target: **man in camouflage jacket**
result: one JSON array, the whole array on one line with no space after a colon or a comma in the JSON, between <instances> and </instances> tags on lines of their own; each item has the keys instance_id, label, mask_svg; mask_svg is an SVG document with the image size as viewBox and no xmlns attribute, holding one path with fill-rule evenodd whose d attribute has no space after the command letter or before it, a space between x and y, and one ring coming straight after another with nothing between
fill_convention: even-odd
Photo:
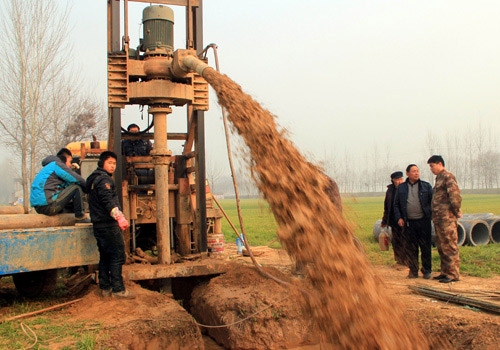
<instances>
[{"instance_id":1,"label":"man in camouflage jacket","mask_svg":"<svg viewBox=\"0 0 500 350\"><path fill-rule=\"evenodd\" d=\"M432 218L434 225L436 237L436 243L441 262L441 274L433 278L443 283L448 283L458 281L460 277L459 269L460 261L458 243L457 219L462 217L461 206L462 198L454 175L445 169L445 163L443 158L438 155L434 155L427 160L431 171L436 176L432 204Z\"/></svg>"}]
</instances>

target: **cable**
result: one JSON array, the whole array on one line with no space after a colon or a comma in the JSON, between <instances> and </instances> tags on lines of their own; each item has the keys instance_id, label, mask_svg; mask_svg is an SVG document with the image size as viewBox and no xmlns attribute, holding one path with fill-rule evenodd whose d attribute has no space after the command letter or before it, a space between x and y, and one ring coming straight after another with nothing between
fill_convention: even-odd
<instances>
[{"instance_id":1,"label":"cable","mask_svg":"<svg viewBox=\"0 0 500 350\"><path fill-rule=\"evenodd\" d=\"M195 321L195 323L199 326L206 328L224 328L232 326L243 322L266 310L274 306L275 305L270 305L242 319L229 324L214 326L207 325L201 324ZM279 302L281 302L285 300L291 296L292 295L288 295L288 296L280 300Z\"/></svg>"}]
</instances>

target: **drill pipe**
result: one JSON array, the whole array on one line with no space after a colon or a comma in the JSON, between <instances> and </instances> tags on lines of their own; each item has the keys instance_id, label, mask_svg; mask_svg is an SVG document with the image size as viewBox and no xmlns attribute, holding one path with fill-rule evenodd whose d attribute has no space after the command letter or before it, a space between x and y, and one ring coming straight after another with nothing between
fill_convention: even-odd
<instances>
[{"instance_id":1,"label":"drill pipe","mask_svg":"<svg viewBox=\"0 0 500 350\"><path fill-rule=\"evenodd\" d=\"M0 230L15 229L42 228L48 227L67 226L75 226L75 218L74 214L60 214L53 216L48 216L40 214L9 214L7 215L0 215Z\"/></svg>"}]
</instances>

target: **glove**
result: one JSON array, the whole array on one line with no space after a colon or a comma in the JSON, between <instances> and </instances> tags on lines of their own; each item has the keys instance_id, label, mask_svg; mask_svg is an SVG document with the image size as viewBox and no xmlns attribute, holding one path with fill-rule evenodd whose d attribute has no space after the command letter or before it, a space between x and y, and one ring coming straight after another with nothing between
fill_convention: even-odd
<instances>
[{"instance_id":1,"label":"glove","mask_svg":"<svg viewBox=\"0 0 500 350\"><path fill-rule=\"evenodd\" d=\"M116 219L121 230L127 230L125 229L129 228L129 223L126 219L125 216L120 216Z\"/></svg>"},{"instance_id":2,"label":"glove","mask_svg":"<svg viewBox=\"0 0 500 350\"><path fill-rule=\"evenodd\" d=\"M128 228L129 226L129 224L124 215L118 207L116 207L112 209L110 215L117 221L119 226L121 230L124 230Z\"/></svg>"}]
</instances>

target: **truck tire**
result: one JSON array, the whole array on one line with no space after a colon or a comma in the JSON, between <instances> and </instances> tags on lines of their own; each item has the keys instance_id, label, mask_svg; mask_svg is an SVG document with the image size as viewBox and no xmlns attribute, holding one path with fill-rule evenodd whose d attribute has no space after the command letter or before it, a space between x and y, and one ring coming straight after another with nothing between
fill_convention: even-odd
<instances>
[{"instance_id":1,"label":"truck tire","mask_svg":"<svg viewBox=\"0 0 500 350\"><path fill-rule=\"evenodd\" d=\"M28 272L15 274L11 277L13 277L13 281L17 291L20 295L25 297L32 298L37 297L44 294L48 294L54 291L57 281L58 273L58 269L50 269L52 270L47 270Z\"/></svg>"}]
</instances>

